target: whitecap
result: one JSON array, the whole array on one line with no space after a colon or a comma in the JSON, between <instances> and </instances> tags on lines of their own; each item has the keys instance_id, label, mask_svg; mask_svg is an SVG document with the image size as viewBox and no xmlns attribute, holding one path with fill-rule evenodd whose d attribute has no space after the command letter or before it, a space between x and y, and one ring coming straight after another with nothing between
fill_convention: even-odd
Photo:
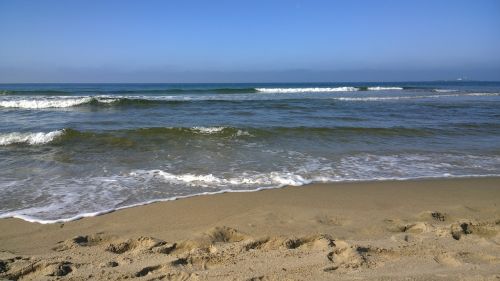
<instances>
[{"instance_id":1,"label":"whitecap","mask_svg":"<svg viewBox=\"0 0 500 281\"><path fill-rule=\"evenodd\" d=\"M8 145L18 143L26 143L30 145L38 145L48 143L52 141L56 138L62 135L65 132L62 130L56 130L58 131L47 132L49 133L39 132L15 132L4 134L0 134L0 145Z\"/></svg>"},{"instance_id":2,"label":"whitecap","mask_svg":"<svg viewBox=\"0 0 500 281\"><path fill-rule=\"evenodd\" d=\"M76 106L92 102L93 100L102 103L113 103L119 100L115 98L103 97L92 97L88 96L86 97L60 97L56 98L46 97L30 99L20 99L0 100L0 107L11 108L37 109L52 108L64 108Z\"/></svg>"},{"instance_id":3,"label":"whitecap","mask_svg":"<svg viewBox=\"0 0 500 281\"><path fill-rule=\"evenodd\" d=\"M93 99L90 97L82 97L78 98L65 98L51 99L47 98L41 99L26 99L6 100L0 101L0 107L13 108L39 109L46 108L61 108L70 107L86 103L88 103Z\"/></svg>"},{"instance_id":4,"label":"whitecap","mask_svg":"<svg viewBox=\"0 0 500 281\"><path fill-rule=\"evenodd\" d=\"M323 88L317 87L315 88L257 88L255 89L259 92L268 93L298 93L317 92L339 92L358 91L359 89L355 87L347 87Z\"/></svg>"},{"instance_id":5,"label":"whitecap","mask_svg":"<svg viewBox=\"0 0 500 281\"><path fill-rule=\"evenodd\" d=\"M193 127L192 130L193 130L200 133L206 134L210 134L222 132L225 128L226 127L200 127L196 126L198 127Z\"/></svg>"},{"instance_id":6,"label":"whitecap","mask_svg":"<svg viewBox=\"0 0 500 281\"><path fill-rule=\"evenodd\" d=\"M432 91L441 93L456 92L459 90L449 89L435 89Z\"/></svg>"},{"instance_id":7,"label":"whitecap","mask_svg":"<svg viewBox=\"0 0 500 281\"><path fill-rule=\"evenodd\" d=\"M446 94L426 95L404 96L398 96L376 97L336 97L332 99L344 101L379 101L394 100L417 99L435 98L452 97L456 97L479 96L499 96L499 93L468 93L464 94Z\"/></svg>"},{"instance_id":8,"label":"whitecap","mask_svg":"<svg viewBox=\"0 0 500 281\"><path fill-rule=\"evenodd\" d=\"M371 91L375 91L390 90L403 90L403 88L401 87L383 87L378 86L374 87L368 87L367 89Z\"/></svg>"}]
</instances>

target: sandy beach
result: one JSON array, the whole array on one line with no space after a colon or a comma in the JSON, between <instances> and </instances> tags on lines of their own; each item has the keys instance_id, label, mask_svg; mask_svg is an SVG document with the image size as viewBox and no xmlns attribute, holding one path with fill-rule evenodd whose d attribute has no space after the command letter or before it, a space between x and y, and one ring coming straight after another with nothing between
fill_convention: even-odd
<instances>
[{"instance_id":1,"label":"sandy beach","mask_svg":"<svg viewBox=\"0 0 500 281\"><path fill-rule=\"evenodd\" d=\"M0 1L0 152L0 281L84 281L88 280L293 281L353 280L400 281L457 280L500 281L500 1L389 1L129 1L55 1Z\"/></svg>"},{"instance_id":2,"label":"sandy beach","mask_svg":"<svg viewBox=\"0 0 500 281\"><path fill-rule=\"evenodd\" d=\"M495 178L317 184L247 193L230 193L196 197L126 209L108 214L67 223L45 225L14 219L1 219L0 224L0 277L9 280L121 280L126 279L149 280L366 280L498 280L500 276L500 178Z\"/></svg>"}]
</instances>

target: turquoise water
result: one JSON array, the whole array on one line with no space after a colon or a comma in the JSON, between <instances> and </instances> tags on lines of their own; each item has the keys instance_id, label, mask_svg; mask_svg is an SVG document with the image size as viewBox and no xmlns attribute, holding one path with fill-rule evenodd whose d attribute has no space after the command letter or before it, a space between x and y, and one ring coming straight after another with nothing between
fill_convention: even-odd
<instances>
[{"instance_id":1,"label":"turquoise water","mask_svg":"<svg viewBox=\"0 0 500 281\"><path fill-rule=\"evenodd\" d=\"M43 222L68 220L150 202L208 193L231 191L246 191L319 182L500 175L500 82L413 82L409 83L324 83L302 84L0 84L0 217L14 217Z\"/></svg>"}]
</instances>

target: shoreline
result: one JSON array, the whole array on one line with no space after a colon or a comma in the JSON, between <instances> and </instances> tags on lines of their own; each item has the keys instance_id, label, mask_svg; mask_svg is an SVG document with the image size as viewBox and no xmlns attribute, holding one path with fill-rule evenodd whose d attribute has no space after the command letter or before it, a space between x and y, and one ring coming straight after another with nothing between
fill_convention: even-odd
<instances>
[{"instance_id":1,"label":"shoreline","mask_svg":"<svg viewBox=\"0 0 500 281\"><path fill-rule=\"evenodd\" d=\"M249 193L275 189L278 189L294 187L306 187L312 185L321 185L359 183L403 182L422 181L432 181L436 180L441 181L467 179L500 179L500 175L494 174L490 174L486 175L470 175L446 177L427 177L378 179L362 180L350 180L332 181L320 182L312 181L308 183L293 185L285 185L273 187L265 187L253 189L244 189L242 190L228 189L212 192L206 192L189 195L172 197L161 199L156 199L143 202L100 211L80 214L68 218L54 219L50 220L40 219L25 215L11 215L8 213L0 216L0 220L7 219L19 219L26 222L41 224L55 224L66 223L83 219L100 216L127 209L131 208L135 208L152 204L187 199L200 196L208 196L229 193Z\"/></svg>"},{"instance_id":2,"label":"shoreline","mask_svg":"<svg viewBox=\"0 0 500 281\"><path fill-rule=\"evenodd\" d=\"M86 279L102 280L107 278L114 280L133 278L140 280L249 280L307 280L353 279L396 280L408 278L416 280L496 280L500 263L500 177L428 179L332 183L315 183L302 186L267 189L256 192L230 192L148 204L64 223L45 224L33 223L13 218L0 218L0 262L4 270L0 272L0 277L25 280Z\"/></svg>"}]
</instances>

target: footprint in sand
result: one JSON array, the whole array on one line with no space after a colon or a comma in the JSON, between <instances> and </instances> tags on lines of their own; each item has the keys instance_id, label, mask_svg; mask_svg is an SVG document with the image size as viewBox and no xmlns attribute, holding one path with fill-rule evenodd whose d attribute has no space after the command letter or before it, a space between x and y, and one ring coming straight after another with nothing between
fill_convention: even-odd
<instances>
[{"instance_id":1,"label":"footprint in sand","mask_svg":"<svg viewBox=\"0 0 500 281\"><path fill-rule=\"evenodd\" d=\"M499 226L496 221L477 222L475 221L463 220L458 222L451 225L450 230L451 235L455 240L459 240L466 235L472 234L487 238L493 237L497 235Z\"/></svg>"},{"instance_id":2,"label":"footprint in sand","mask_svg":"<svg viewBox=\"0 0 500 281\"><path fill-rule=\"evenodd\" d=\"M90 235L82 236L84 235L74 237L74 238L59 242L57 246L52 249L55 251L64 251L77 247L89 247L99 245L111 239L111 237L106 236L101 233L97 233L99 234Z\"/></svg>"},{"instance_id":3,"label":"footprint in sand","mask_svg":"<svg viewBox=\"0 0 500 281\"><path fill-rule=\"evenodd\" d=\"M314 220L318 223L323 225L332 226L341 226L345 224L345 220L339 217L334 217L326 215L322 214L324 215L320 215L316 216Z\"/></svg>"},{"instance_id":4,"label":"footprint in sand","mask_svg":"<svg viewBox=\"0 0 500 281\"><path fill-rule=\"evenodd\" d=\"M130 239L126 241L118 243L112 243L107 246L105 250L112 253L118 254L122 254L126 252L148 252L157 253L168 254L173 251L176 247L176 243L168 243L162 240L150 237L140 237L136 239Z\"/></svg>"},{"instance_id":5,"label":"footprint in sand","mask_svg":"<svg viewBox=\"0 0 500 281\"><path fill-rule=\"evenodd\" d=\"M425 233L429 232L433 230L433 226L432 225L425 222L419 222L407 223L400 220L393 220L387 219L383 221L387 224L387 229L391 232L398 232L405 233L418 234Z\"/></svg>"},{"instance_id":6,"label":"footprint in sand","mask_svg":"<svg viewBox=\"0 0 500 281\"><path fill-rule=\"evenodd\" d=\"M315 235L297 238L275 237L269 238L269 237L252 240L246 243L243 247L246 251L258 249L268 250L289 249L295 249L303 247L306 247L319 250L323 249L327 249L335 245L333 238L329 235L323 234Z\"/></svg>"},{"instance_id":7,"label":"footprint in sand","mask_svg":"<svg viewBox=\"0 0 500 281\"><path fill-rule=\"evenodd\" d=\"M4 272L0 272L0 278L6 278L9 280L15 280L27 278L27 279L36 280L40 279L44 276L51 276L58 277L65 276L71 273L75 269L72 263L65 261L57 261L51 262L47 261L27 262L19 261L21 262L13 261L13 262L4 266Z\"/></svg>"},{"instance_id":8,"label":"footprint in sand","mask_svg":"<svg viewBox=\"0 0 500 281\"><path fill-rule=\"evenodd\" d=\"M445 253L446 254L441 254L435 257L434 260L438 263L445 266L453 267L457 267L462 265L462 263L453 256L451 254Z\"/></svg>"},{"instance_id":9,"label":"footprint in sand","mask_svg":"<svg viewBox=\"0 0 500 281\"><path fill-rule=\"evenodd\" d=\"M425 211L421 213L416 217L420 220L424 220L426 221L430 220L434 222L443 222L448 221L450 217L447 213L439 211Z\"/></svg>"},{"instance_id":10,"label":"footprint in sand","mask_svg":"<svg viewBox=\"0 0 500 281\"><path fill-rule=\"evenodd\" d=\"M365 248L351 245L344 241L335 241L335 250L327 254L327 258L334 264L324 269L325 271L342 270L354 270L364 266L368 266L368 263L366 255L367 249Z\"/></svg>"},{"instance_id":11,"label":"footprint in sand","mask_svg":"<svg viewBox=\"0 0 500 281\"><path fill-rule=\"evenodd\" d=\"M162 266L158 265L154 266L150 266L142 268L142 269L134 274L134 277L142 277L152 273L162 268Z\"/></svg>"}]
</instances>

